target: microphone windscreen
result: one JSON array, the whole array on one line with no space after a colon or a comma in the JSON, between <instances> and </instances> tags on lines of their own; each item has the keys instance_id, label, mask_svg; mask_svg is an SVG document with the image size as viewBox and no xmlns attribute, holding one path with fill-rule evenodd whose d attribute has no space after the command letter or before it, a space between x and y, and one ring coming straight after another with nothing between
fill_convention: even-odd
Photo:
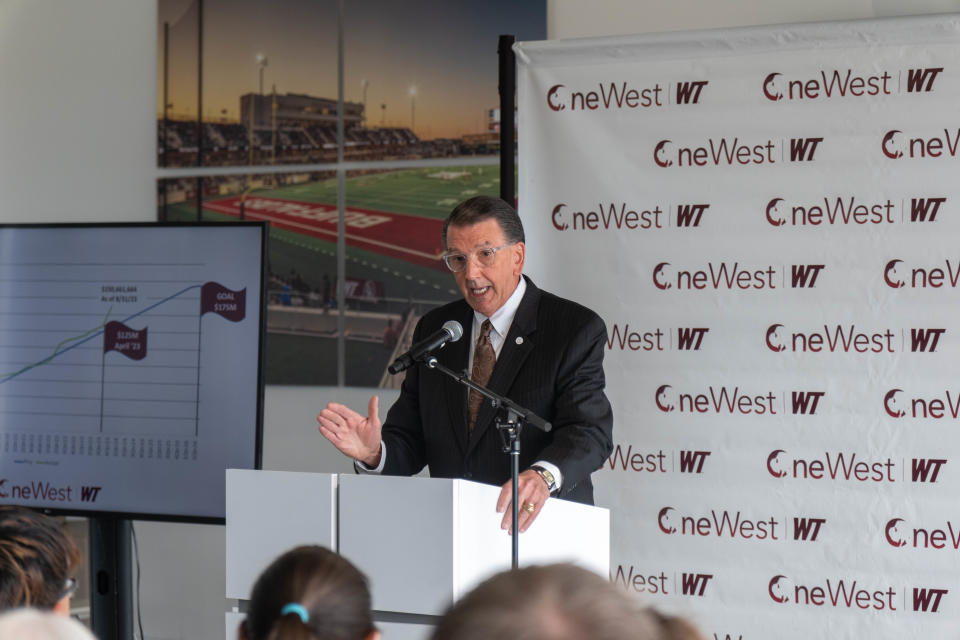
<instances>
[{"instance_id":1,"label":"microphone windscreen","mask_svg":"<svg viewBox=\"0 0 960 640\"><path fill-rule=\"evenodd\" d=\"M443 329L447 330L451 336L450 342L456 342L463 336L463 326L457 321L453 320L449 320L443 324Z\"/></svg>"}]
</instances>

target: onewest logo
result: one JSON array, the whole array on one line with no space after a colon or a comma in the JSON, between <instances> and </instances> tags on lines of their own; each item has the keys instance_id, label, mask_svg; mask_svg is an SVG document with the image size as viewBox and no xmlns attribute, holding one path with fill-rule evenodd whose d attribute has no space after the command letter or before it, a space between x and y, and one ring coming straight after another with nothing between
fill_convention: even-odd
<instances>
[{"instance_id":1,"label":"onewest logo","mask_svg":"<svg viewBox=\"0 0 960 640\"><path fill-rule=\"evenodd\" d=\"M794 352L811 353L829 352L856 353L895 353L894 334L892 329L871 332L858 329L855 324L845 326L838 324L833 327L823 324L823 331L791 332L786 343L782 334L787 332L784 324L776 323L766 328L765 341L768 349L775 352L782 352L788 349ZM916 340L922 340L923 345L935 349L938 336L920 332Z\"/></svg>"},{"instance_id":2,"label":"onewest logo","mask_svg":"<svg viewBox=\"0 0 960 640\"><path fill-rule=\"evenodd\" d=\"M945 157L956 158L960 147L960 128L953 130L944 127L943 135L921 136L909 136L900 130L888 130L883 134L880 144L880 149L884 156L892 160L897 160L905 158L914 159L940 158Z\"/></svg>"},{"instance_id":3,"label":"onewest logo","mask_svg":"<svg viewBox=\"0 0 960 640\"><path fill-rule=\"evenodd\" d=\"M663 98L664 88L658 83L645 87L634 87L625 81L620 82L598 83L596 90L568 90L564 84L558 84L551 86L546 95L547 106L555 112L567 110L574 111L586 111L628 109L644 109L664 106Z\"/></svg>"},{"instance_id":4,"label":"onewest logo","mask_svg":"<svg viewBox=\"0 0 960 640\"><path fill-rule=\"evenodd\" d=\"M670 139L662 139L654 146L652 154L655 164L661 168L676 167L730 166L738 167L771 164L776 163L775 155L776 145L772 139L759 142L743 142L739 137L729 138L724 137L719 139L709 138L702 146L682 146L674 144Z\"/></svg>"},{"instance_id":5,"label":"onewest logo","mask_svg":"<svg viewBox=\"0 0 960 640\"><path fill-rule=\"evenodd\" d=\"M885 70L879 74L863 75L855 73L849 68L844 71L837 69L831 71L821 70L819 74L806 78L786 78L779 72L767 73L762 83L762 92L769 101L792 100L806 100L827 99L835 97L855 97L889 95L894 93L892 83L893 75Z\"/></svg>"},{"instance_id":6,"label":"onewest logo","mask_svg":"<svg viewBox=\"0 0 960 640\"><path fill-rule=\"evenodd\" d=\"M955 396L947 389L943 398L936 397L932 398L915 397L910 399L909 404L911 417L921 419L938 419L949 418L958 419L960 415L960 393ZM884 396L883 403L884 409L891 418L904 418L908 413L901 407L899 397L903 389L895 388L888 391Z\"/></svg>"},{"instance_id":7,"label":"onewest logo","mask_svg":"<svg viewBox=\"0 0 960 640\"><path fill-rule=\"evenodd\" d=\"M622 565L618 564L615 573L609 577L612 583L619 584L625 588L630 588L639 593L644 593L670 595L668 588L668 578L664 571L652 574L644 572L631 564L626 571Z\"/></svg>"},{"instance_id":8,"label":"onewest logo","mask_svg":"<svg viewBox=\"0 0 960 640\"><path fill-rule=\"evenodd\" d=\"M909 545L918 549L926 549L941 550L945 549L960 550L960 528L954 526L951 521L946 521L946 526L941 528L919 527L912 527L907 541L902 539L901 527L906 528L906 522L901 518L892 518L885 524L884 535L887 543L894 548L902 548Z\"/></svg>"},{"instance_id":9,"label":"onewest logo","mask_svg":"<svg viewBox=\"0 0 960 640\"><path fill-rule=\"evenodd\" d=\"M796 605L828 606L856 610L881 610L896 611L895 602L896 591L892 586L878 589L863 588L857 581L842 578L838 580L826 579L823 585L806 585L794 583L790 589L791 581L786 576L776 575L768 582L768 592L771 599L780 604L786 604L792 600Z\"/></svg>"},{"instance_id":10,"label":"onewest logo","mask_svg":"<svg viewBox=\"0 0 960 640\"><path fill-rule=\"evenodd\" d=\"M896 289L905 287L918 289L950 287L955 289L960 279L960 264L954 264L948 259L944 261L944 269L938 266L930 267L920 267L908 268L901 259L895 258L886 262L883 272L884 283L889 287Z\"/></svg>"},{"instance_id":11,"label":"onewest logo","mask_svg":"<svg viewBox=\"0 0 960 640\"><path fill-rule=\"evenodd\" d=\"M784 198L776 197L767 202L765 213L767 223L775 227L786 225L801 227L808 226L863 225L895 224L894 211L896 206L892 200L877 202L862 202L854 196L844 197L822 197L822 203L818 200L813 203L787 205ZM933 218L940 204L934 203ZM932 205L924 202L921 206L928 208Z\"/></svg>"},{"instance_id":12,"label":"onewest logo","mask_svg":"<svg viewBox=\"0 0 960 640\"><path fill-rule=\"evenodd\" d=\"M667 290L675 287L679 290L727 289L732 290L757 290L776 289L775 277L778 270L772 265L754 269L742 267L739 262L730 263L724 262L717 263L709 262L706 269L693 270L689 269L673 269L670 262L660 262L654 268L652 274L653 285L658 289Z\"/></svg>"},{"instance_id":13,"label":"onewest logo","mask_svg":"<svg viewBox=\"0 0 960 640\"><path fill-rule=\"evenodd\" d=\"M677 410L681 413L691 413L704 414L711 413L737 415L778 415L775 406L776 395L771 391L755 394L743 393L737 385L731 389L725 386L716 387L709 386L707 392L698 394L686 393L673 393L671 384L658 386L654 395L655 404L660 411L667 413Z\"/></svg>"},{"instance_id":14,"label":"onewest logo","mask_svg":"<svg viewBox=\"0 0 960 640\"><path fill-rule=\"evenodd\" d=\"M856 453L837 453L825 452L823 457L787 459L787 451L778 448L767 456L767 471L773 478L783 478L789 476L793 478L819 480L828 479L860 482L891 483L895 482L894 470L897 464L890 458L874 460L858 458Z\"/></svg>"},{"instance_id":15,"label":"onewest logo","mask_svg":"<svg viewBox=\"0 0 960 640\"><path fill-rule=\"evenodd\" d=\"M568 210L568 203L559 203L552 209L551 221L555 229L559 231L641 231L665 228L660 216L664 213L658 204L651 208L636 207L624 202L602 201L597 203L596 209L582 210Z\"/></svg>"},{"instance_id":16,"label":"onewest logo","mask_svg":"<svg viewBox=\"0 0 960 640\"><path fill-rule=\"evenodd\" d=\"M723 537L762 540L779 540L776 529L780 523L772 516L762 519L752 519L744 517L739 510L733 515L727 510L719 511L711 510L709 516L676 515L672 513L675 509L669 506L661 509L658 514L658 525L663 533L669 535L675 534L705 537Z\"/></svg>"},{"instance_id":17,"label":"onewest logo","mask_svg":"<svg viewBox=\"0 0 960 640\"><path fill-rule=\"evenodd\" d=\"M609 468L613 470L619 469L625 471L629 469L635 472L641 472L664 473L668 472L665 462L667 455L662 449L655 452L648 452L634 451L632 444L627 446L625 451L621 444L616 444L613 453L608 459Z\"/></svg>"}]
</instances>

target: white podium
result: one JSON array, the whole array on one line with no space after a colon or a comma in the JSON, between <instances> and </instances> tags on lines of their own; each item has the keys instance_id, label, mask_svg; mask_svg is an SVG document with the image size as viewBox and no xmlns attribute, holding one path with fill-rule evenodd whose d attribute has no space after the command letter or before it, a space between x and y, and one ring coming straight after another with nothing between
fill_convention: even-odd
<instances>
[{"instance_id":1,"label":"white podium","mask_svg":"<svg viewBox=\"0 0 960 640\"><path fill-rule=\"evenodd\" d=\"M499 528L502 516L494 511L500 488L463 480L357 475L340 475L232 470L227 472L226 561L226 597L241 600L239 610L227 616L227 640L232 640L255 578L276 556L299 544L320 544L339 551L369 577L375 618L386 638L423 640L429 636L436 619L448 606L489 576L510 567L511 549L509 533ZM572 562L608 578L609 574L609 510L556 499L549 499L531 528L520 536L520 566L556 562Z\"/></svg>"},{"instance_id":2,"label":"white podium","mask_svg":"<svg viewBox=\"0 0 960 640\"><path fill-rule=\"evenodd\" d=\"M254 582L261 572L278 556L294 547L302 545L322 545L337 551L336 512L336 490L338 477L334 474L240 470L226 470L226 534L225 538L226 566L225 597L243 600L248 599Z\"/></svg>"}]
</instances>

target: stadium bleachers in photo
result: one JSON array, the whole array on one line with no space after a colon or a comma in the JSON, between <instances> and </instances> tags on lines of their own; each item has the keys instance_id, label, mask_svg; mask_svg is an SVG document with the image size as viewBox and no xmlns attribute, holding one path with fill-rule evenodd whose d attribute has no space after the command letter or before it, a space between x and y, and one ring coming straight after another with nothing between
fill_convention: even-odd
<instances>
[{"instance_id":1,"label":"stadium bleachers in photo","mask_svg":"<svg viewBox=\"0 0 960 640\"><path fill-rule=\"evenodd\" d=\"M250 130L242 123L208 122L203 124L203 164L207 166L222 166L279 163L283 164L332 162L336 160L337 133L335 126L314 124L306 126L292 125L278 127L276 133L268 129L255 129L253 136L253 155L250 154ZM345 132L345 157L354 160L372 160L400 158L450 157L473 153L456 139L420 141L410 128L398 127L365 128L351 125ZM164 156L167 166L191 166L197 163L198 146L196 122L169 119L165 130L161 119L158 123L158 153Z\"/></svg>"}]
</instances>

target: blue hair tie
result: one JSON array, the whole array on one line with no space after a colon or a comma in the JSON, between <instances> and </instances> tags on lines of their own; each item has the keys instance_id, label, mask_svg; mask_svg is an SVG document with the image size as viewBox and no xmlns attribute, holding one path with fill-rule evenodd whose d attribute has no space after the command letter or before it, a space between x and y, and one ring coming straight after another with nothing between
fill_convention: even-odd
<instances>
[{"instance_id":1,"label":"blue hair tie","mask_svg":"<svg viewBox=\"0 0 960 640\"><path fill-rule=\"evenodd\" d=\"M281 612L280 611L282 617L291 613L298 615L302 622L306 625L309 621L309 614L305 607L298 603L288 603L282 607Z\"/></svg>"}]
</instances>

